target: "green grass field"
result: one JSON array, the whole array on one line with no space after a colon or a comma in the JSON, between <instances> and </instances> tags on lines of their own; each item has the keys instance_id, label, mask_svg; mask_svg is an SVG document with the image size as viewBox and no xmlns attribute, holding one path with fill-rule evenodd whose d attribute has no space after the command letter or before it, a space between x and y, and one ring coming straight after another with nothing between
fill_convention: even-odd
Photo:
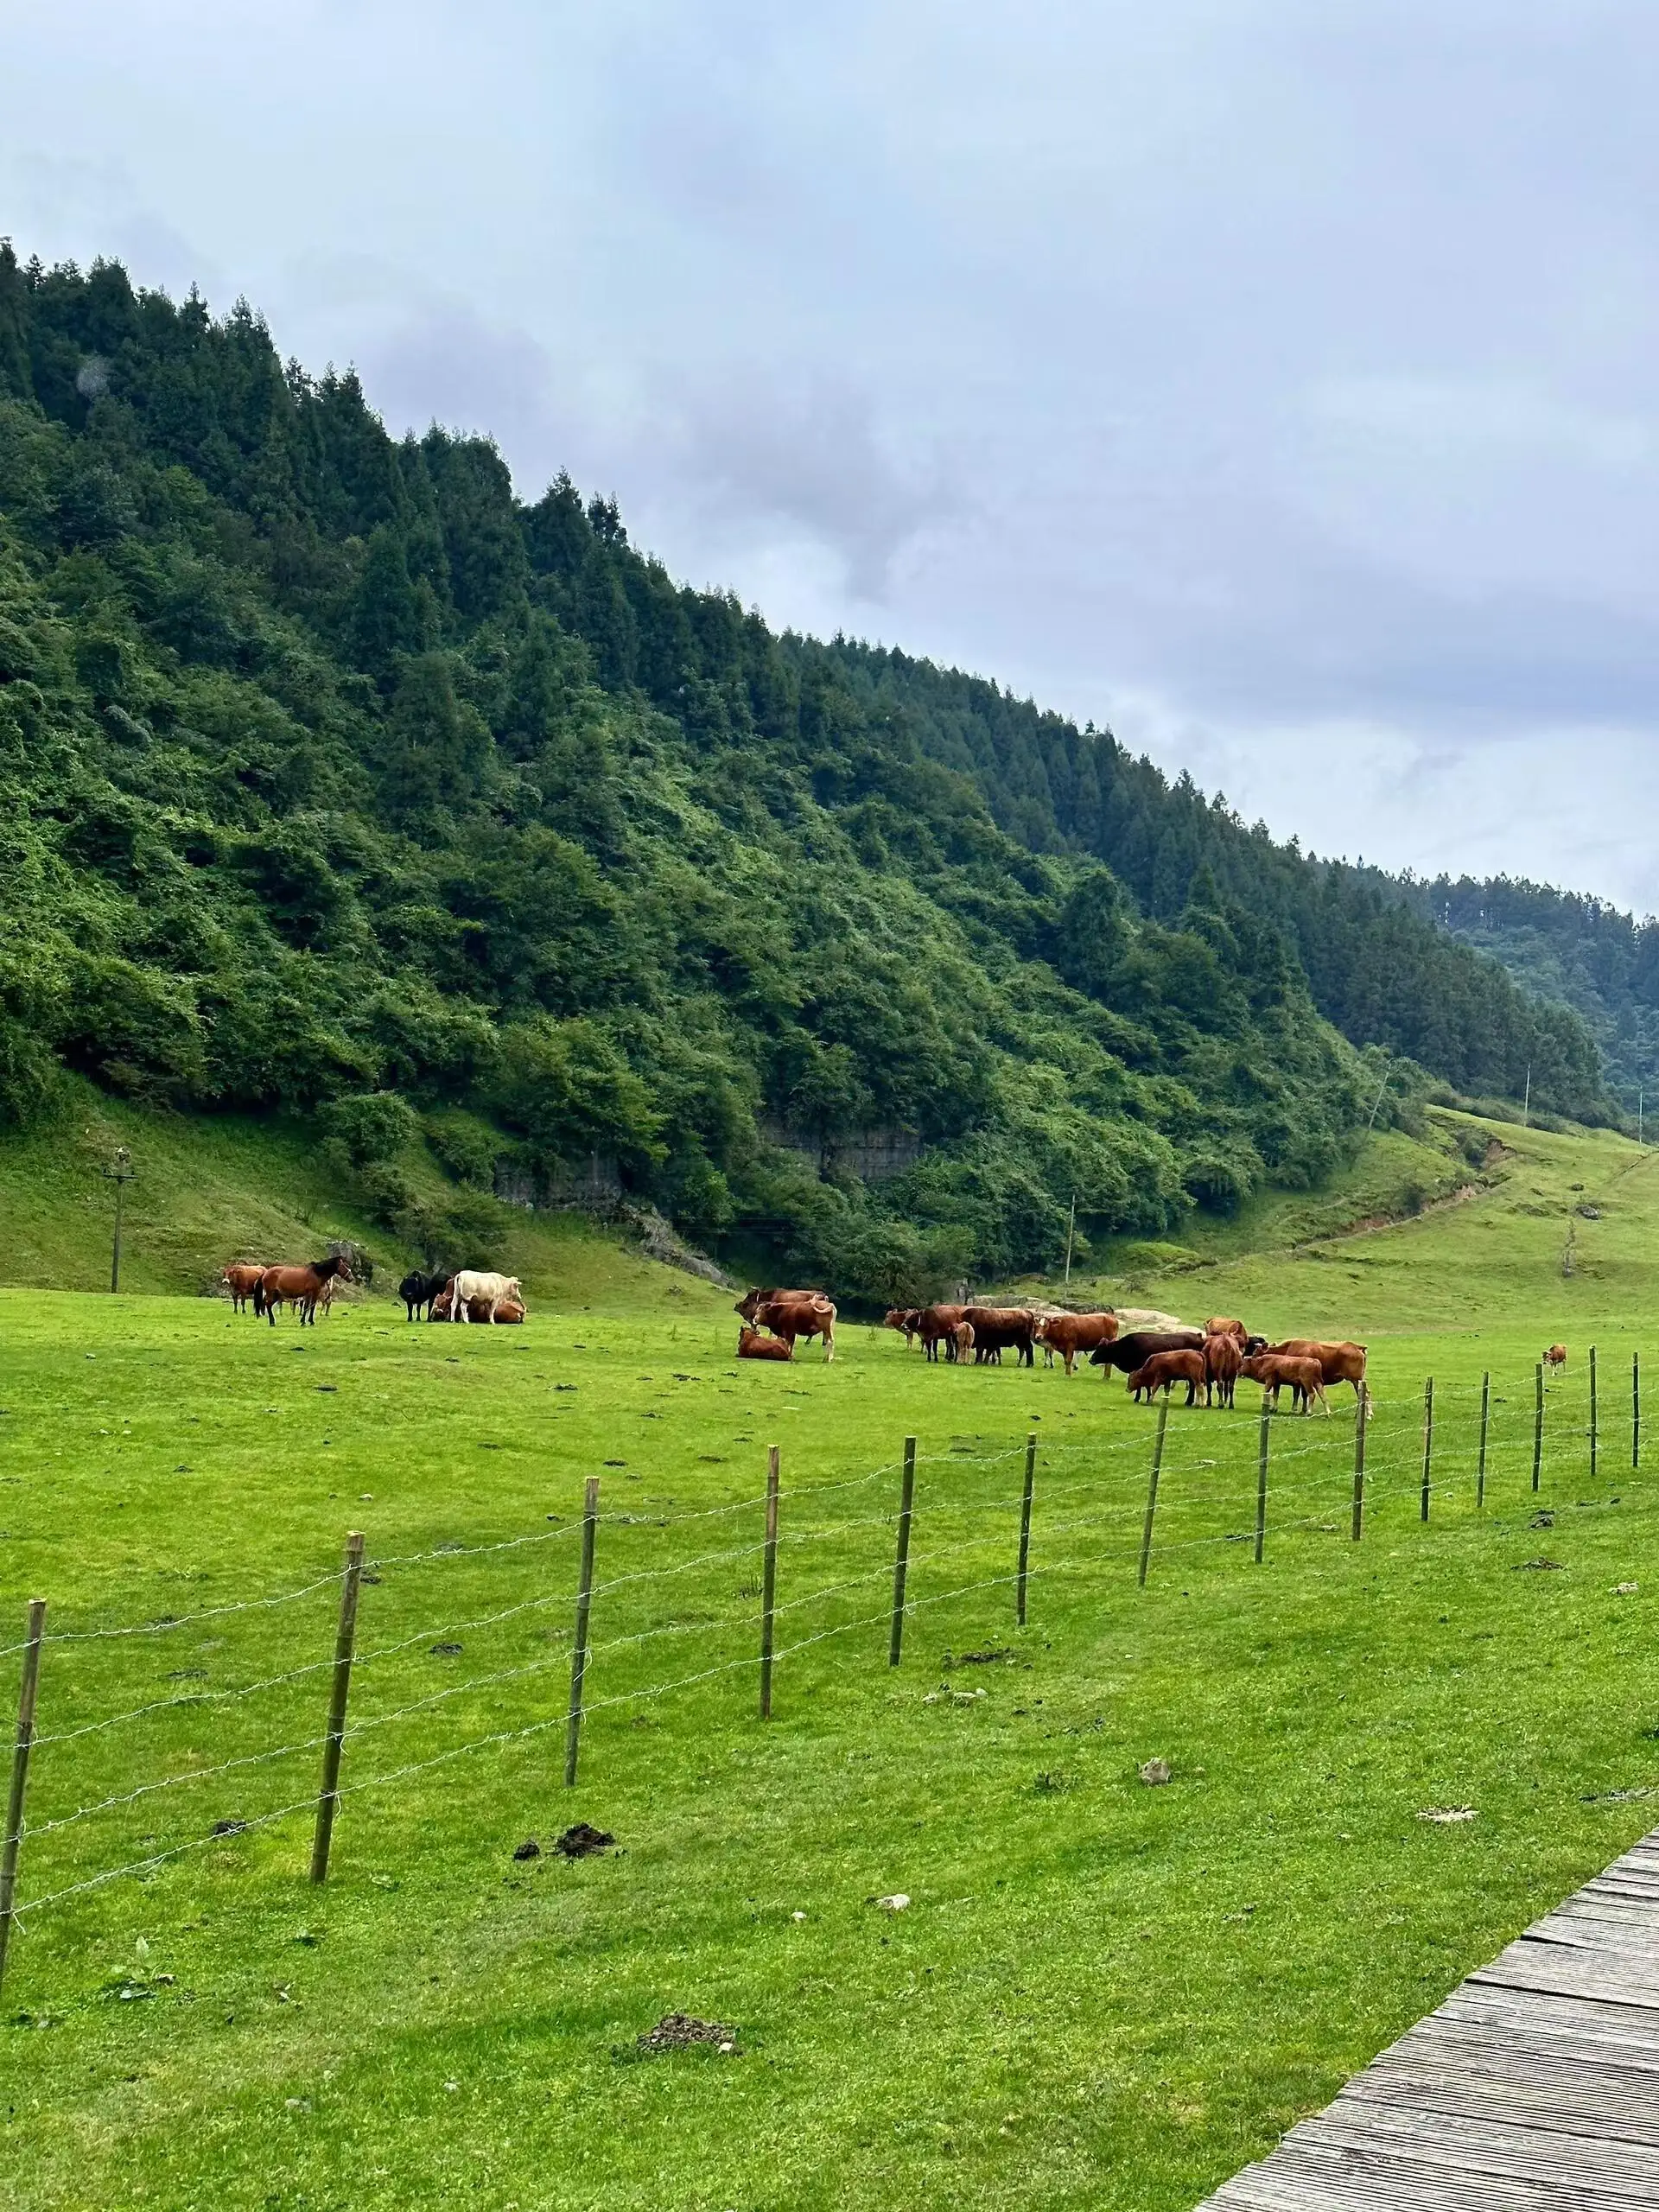
<instances>
[{"instance_id":1,"label":"green grass field","mask_svg":"<svg viewBox=\"0 0 1659 2212\"><path fill-rule=\"evenodd\" d=\"M0 1640L13 1641L30 1593L51 1601L16 1938L0 2008L3 2166L14 2202L32 2207L812 2208L868 2204L1182 2208L1254 2155L1512 1935L1651 1825L1659 1787L1659 1674L1653 1664L1659 1437L1631 1473L1630 1354L1659 1378L1659 1163L1621 1139L1490 1129L1507 1147L1477 1196L1372 1235L1330 1238L1425 1164L1374 1153L1338 1191L1271 1205L1200 1247L1126 1257L1109 1285L1177 1311L1366 1338L1376 1389L1363 1541L1350 1541L1353 1417L1274 1422L1267 1557L1253 1565L1257 1394L1232 1414L1172 1409L1148 1586L1135 1587L1153 1419L1097 1373L929 1369L890 1334L849 1326L835 1365L734 1366L730 1299L569 1225L524 1224L532 1319L524 1330L413 1328L381 1297L273 1331L202 1297L0 1292ZM359 1527L371 1550L331 1881L305 1880L343 1536ZM582 1485L603 1484L581 1782L562 1783ZM755 1716L763 1460L776 1440L785 1471L774 1719ZM898 1460L907 1433L921 1452L903 1665L887 1664ZM1012 1584L1025 1436L1039 1437L1028 1627L1015 1628ZM196 1179L235 1242L253 1205L228 1132ZM733 2026L738 2048L642 2055L637 2038L675 2010ZM1531 1491L1533 1363L1554 1337L1573 1356L1549 1395L1541 1491ZM616 1852L569 1863L545 1847L576 1818L615 1834ZM41 1198L36 1248L97 1249L93 1230ZM1438 1401L1432 1518L1419 1519L1422 1377ZM1485 1510L1473 1501L1481 1372L1496 1396ZM267 1204L302 1219L307 1163L297 1151ZM1588 1469L1586 1352L1599 1351L1600 1465ZM212 1260L204 1225L164 1263L175 1281Z\"/></svg>"}]
</instances>

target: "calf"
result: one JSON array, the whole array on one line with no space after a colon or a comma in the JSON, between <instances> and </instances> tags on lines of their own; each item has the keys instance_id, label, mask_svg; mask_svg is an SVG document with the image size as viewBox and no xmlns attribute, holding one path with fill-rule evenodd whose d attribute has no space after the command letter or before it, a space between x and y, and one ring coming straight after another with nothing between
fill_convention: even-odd
<instances>
[{"instance_id":1,"label":"calf","mask_svg":"<svg viewBox=\"0 0 1659 2212\"><path fill-rule=\"evenodd\" d=\"M1245 1357L1240 1338L1229 1329L1206 1335L1204 1350L1207 1377L1212 1395L1211 1402L1218 1396L1222 1407L1231 1409L1235 1403L1235 1386Z\"/></svg>"},{"instance_id":2,"label":"calf","mask_svg":"<svg viewBox=\"0 0 1659 2212\"><path fill-rule=\"evenodd\" d=\"M1564 1344L1554 1344L1547 1351L1543 1357L1543 1364L1554 1367L1565 1366L1567 1360L1567 1351Z\"/></svg>"},{"instance_id":3,"label":"calf","mask_svg":"<svg viewBox=\"0 0 1659 2212\"><path fill-rule=\"evenodd\" d=\"M1144 1392L1148 1402L1159 1389L1168 1390L1179 1380L1187 1383L1186 1406L1193 1407L1198 1389L1204 1389L1208 1403L1208 1386L1205 1363L1202 1351L1185 1349L1154 1353L1127 1377L1127 1387L1138 1402Z\"/></svg>"},{"instance_id":4,"label":"calf","mask_svg":"<svg viewBox=\"0 0 1659 2212\"><path fill-rule=\"evenodd\" d=\"M975 1331L971 1324L964 1320L957 1323L951 1334L954 1341L954 1358L958 1364L967 1364L975 1346Z\"/></svg>"},{"instance_id":5,"label":"calf","mask_svg":"<svg viewBox=\"0 0 1659 2212\"><path fill-rule=\"evenodd\" d=\"M775 1360L787 1362L793 1359L794 1338L769 1336L758 1330L745 1326L741 1328L736 1356L741 1359Z\"/></svg>"},{"instance_id":6,"label":"calf","mask_svg":"<svg viewBox=\"0 0 1659 2212\"><path fill-rule=\"evenodd\" d=\"M1348 1382L1355 1388L1357 1400L1366 1392L1367 1347L1351 1341L1327 1342L1308 1339L1292 1339L1264 1347L1268 1356L1315 1359L1319 1363L1323 1383Z\"/></svg>"},{"instance_id":7,"label":"calf","mask_svg":"<svg viewBox=\"0 0 1659 2212\"><path fill-rule=\"evenodd\" d=\"M1092 1314L1063 1313L1042 1316L1034 1325L1034 1338L1044 1344L1046 1351L1058 1351L1062 1356L1066 1376L1074 1374L1078 1353L1092 1353L1099 1345L1111 1342L1118 1334L1118 1319L1113 1313Z\"/></svg>"},{"instance_id":8,"label":"calf","mask_svg":"<svg viewBox=\"0 0 1659 2212\"><path fill-rule=\"evenodd\" d=\"M1280 1389L1286 1386L1292 1388L1294 1405L1305 1414L1315 1399L1327 1417L1330 1410L1324 1392L1324 1379L1319 1362L1316 1358L1268 1352L1248 1357L1242 1361L1241 1374L1262 1385L1267 1402L1276 1407Z\"/></svg>"}]
</instances>

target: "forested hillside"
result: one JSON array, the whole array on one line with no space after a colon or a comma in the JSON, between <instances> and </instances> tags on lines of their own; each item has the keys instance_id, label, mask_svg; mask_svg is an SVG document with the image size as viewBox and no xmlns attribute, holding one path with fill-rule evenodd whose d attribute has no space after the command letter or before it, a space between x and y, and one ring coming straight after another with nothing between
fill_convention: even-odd
<instances>
[{"instance_id":1,"label":"forested hillside","mask_svg":"<svg viewBox=\"0 0 1659 2212\"><path fill-rule=\"evenodd\" d=\"M698 1236L749 1224L838 1284L880 1295L1052 1260L1074 1193L1084 1230L1167 1230L1194 1205L1230 1209L1264 1180L1306 1185L1322 1176L1370 1114L1385 1046L1471 1091L1516 1091L1528 1063L1541 1103L1593 1118L1604 1104L1589 1032L1374 886L1306 861L1098 736L901 656L777 636L728 596L684 589L631 546L617 510L560 480L527 505L482 438L389 438L353 378L285 367L258 317L134 290L122 270L22 267L5 248L0 275L0 1113L48 1116L63 1065L118 1092L181 1108L307 1114L374 1212L435 1251L479 1238L463 1194L506 1171L551 1190L596 1158ZM454 1178L455 1205L435 1217L400 1163L423 1143ZM848 1167L882 1151L902 1172L867 1186Z\"/></svg>"},{"instance_id":2,"label":"forested hillside","mask_svg":"<svg viewBox=\"0 0 1659 2212\"><path fill-rule=\"evenodd\" d=\"M1602 901L1522 880L1441 878L1400 885L1398 893L1420 912L1467 944L1497 958L1526 991L1569 1004L1583 1016L1600 1048L1608 1082L1628 1114L1636 1111L1639 1093L1645 1093L1649 1126L1659 1098L1659 922L1650 916L1640 920Z\"/></svg>"},{"instance_id":3,"label":"forested hillside","mask_svg":"<svg viewBox=\"0 0 1659 2212\"><path fill-rule=\"evenodd\" d=\"M1520 1098L1530 1066L1534 1095L1592 1118L1598 1076L1583 1025L1558 1001L1577 1002L1541 963L1530 994L1509 987L1469 945L1440 928L1441 906L1413 880L1302 855L1296 843L1276 844L1262 824L1249 828L1218 799L1208 799L1185 774L1173 784L1150 761L1128 755L1110 734L1077 727L986 683L887 651L838 642L832 650L868 711L902 722L930 756L973 776L1001 828L1035 850L1088 854L1106 862L1149 916L1179 915L1198 886L1273 924L1293 946L1319 1009L1351 1039L1408 1055L1465 1092Z\"/></svg>"}]
</instances>

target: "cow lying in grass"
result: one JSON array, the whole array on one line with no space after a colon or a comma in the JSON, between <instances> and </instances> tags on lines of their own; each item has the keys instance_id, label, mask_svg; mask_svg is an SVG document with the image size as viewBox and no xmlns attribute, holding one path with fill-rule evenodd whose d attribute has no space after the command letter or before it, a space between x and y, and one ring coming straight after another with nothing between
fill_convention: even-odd
<instances>
[{"instance_id":1,"label":"cow lying in grass","mask_svg":"<svg viewBox=\"0 0 1659 2212\"><path fill-rule=\"evenodd\" d=\"M518 1300L510 1299L496 1303L480 1296L470 1301L467 1318L473 1323L486 1324L493 1321L503 1325L523 1324L527 1310ZM441 1290L431 1304L430 1318L433 1321L448 1322L454 1319L454 1290L451 1281Z\"/></svg>"},{"instance_id":2,"label":"cow lying in grass","mask_svg":"<svg viewBox=\"0 0 1659 2212\"><path fill-rule=\"evenodd\" d=\"M759 1330L745 1326L741 1328L736 1356L741 1359L760 1359L788 1362L793 1359L794 1338L768 1336Z\"/></svg>"},{"instance_id":3,"label":"cow lying in grass","mask_svg":"<svg viewBox=\"0 0 1659 2212\"><path fill-rule=\"evenodd\" d=\"M518 1280L495 1272L463 1270L455 1274L450 1320L457 1322L470 1322L474 1318L473 1306L477 1300L488 1301L487 1319L493 1322L500 1318L499 1308L507 1301L523 1306L522 1287Z\"/></svg>"}]
</instances>

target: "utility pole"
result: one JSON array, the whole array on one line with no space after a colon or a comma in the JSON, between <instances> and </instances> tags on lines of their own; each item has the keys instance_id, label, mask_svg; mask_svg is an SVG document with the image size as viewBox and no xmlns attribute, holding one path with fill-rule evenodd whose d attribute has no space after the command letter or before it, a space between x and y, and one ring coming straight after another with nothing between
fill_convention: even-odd
<instances>
[{"instance_id":1,"label":"utility pole","mask_svg":"<svg viewBox=\"0 0 1659 2212\"><path fill-rule=\"evenodd\" d=\"M124 1186L134 1178L129 1149L123 1146L116 1148L113 1166L105 1166L101 1172L105 1179L114 1182L116 1193L111 1286L111 1294L118 1292Z\"/></svg>"},{"instance_id":2,"label":"utility pole","mask_svg":"<svg viewBox=\"0 0 1659 2212\"><path fill-rule=\"evenodd\" d=\"M1643 1133L1643 1109L1644 1096L1643 1087L1638 1085L1638 1146L1644 1142Z\"/></svg>"},{"instance_id":3,"label":"utility pole","mask_svg":"<svg viewBox=\"0 0 1659 2212\"><path fill-rule=\"evenodd\" d=\"M1531 1067L1529 1063L1527 1069L1525 1091L1523 1104L1523 1128L1529 1126L1529 1105Z\"/></svg>"},{"instance_id":4,"label":"utility pole","mask_svg":"<svg viewBox=\"0 0 1659 2212\"><path fill-rule=\"evenodd\" d=\"M1074 1189L1071 1198L1065 1267L1065 1281L1069 1287L1071 1268L1076 1217L1076 1193Z\"/></svg>"},{"instance_id":5,"label":"utility pole","mask_svg":"<svg viewBox=\"0 0 1659 2212\"><path fill-rule=\"evenodd\" d=\"M1391 1067L1385 1071L1368 1123L1368 1135L1374 1128L1375 1123L1391 1073Z\"/></svg>"}]
</instances>

